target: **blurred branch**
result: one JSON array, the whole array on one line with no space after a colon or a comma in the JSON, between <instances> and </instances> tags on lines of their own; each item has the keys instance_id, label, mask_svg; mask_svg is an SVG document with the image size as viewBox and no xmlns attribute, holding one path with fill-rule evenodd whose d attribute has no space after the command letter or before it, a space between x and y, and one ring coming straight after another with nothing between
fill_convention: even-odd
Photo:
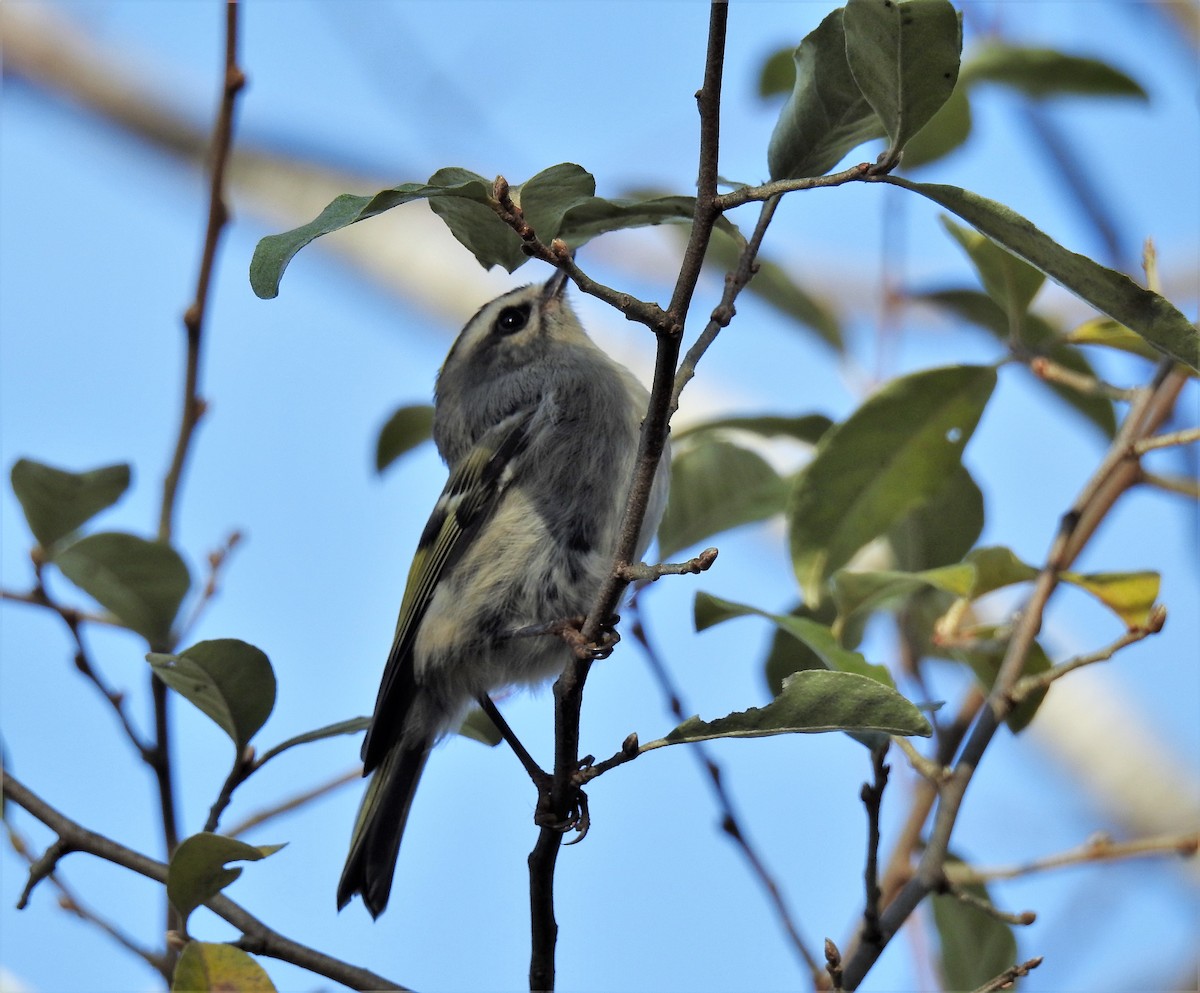
<instances>
[{"instance_id":1,"label":"blurred branch","mask_svg":"<svg viewBox=\"0 0 1200 993\"><path fill-rule=\"evenodd\" d=\"M1117 842L1105 835L1097 835L1082 845L1057 854L1007 866L985 867L970 866L964 863L951 863L946 866L946 878L954 884L962 886L987 883L996 880L1013 879L1072 865L1121 861L1135 858L1174 855L1184 858L1194 858L1200 848L1200 832L1192 832Z\"/></svg>"},{"instance_id":2,"label":"blurred branch","mask_svg":"<svg viewBox=\"0 0 1200 993\"><path fill-rule=\"evenodd\" d=\"M90 655L82 637L82 626L84 622L112 624L107 618L91 615L59 603L51 598L42 583L39 569L37 582L33 590L27 593L0 591L0 599L43 607L57 614L64 622L75 644L74 663L76 668L99 692L113 710L125 733L143 761L154 767L154 751L134 726L126 706L126 698L123 692L112 688L101 675Z\"/></svg>"},{"instance_id":3,"label":"blurred branch","mask_svg":"<svg viewBox=\"0 0 1200 993\"><path fill-rule=\"evenodd\" d=\"M26 811L56 834L57 840L48 851L53 857L37 860L38 868L31 876L30 891L35 883L53 872L57 861L70 852L88 853L165 885L168 866L88 829L67 817L31 791L5 769L2 796ZM371 972L333 958L278 934L224 895L217 895L203 904L242 933L242 938L233 943L244 950L285 961L354 989L403 991L405 988Z\"/></svg>"},{"instance_id":4,"label":"blurred branch","mask_svg":"<svg viewBox=\"0 0 1200 993\"><path fill-rule=\"evenodd\" d=\"M1000 991L1013 988L1016 979L1026 976L1034 969L1041 965L1044 960L1042 956L1038 956L1013 966L976 989L971 993L996 993Z\"/></svg>"},{"instance_id":5,"label":"blurred branch","mask_svg":"<svg viewBox=\"0 0 1200 993\"><path fill-rule=\"evenodd\" d=\"M728 326L734 315L734 302L737 296L759 270L756 258L767 229L774 215L782 194L778 194L763 201L755 229L734 270L727 274L724 293L719 303L710 316L709 322L688 351L675 376L671 402L672 412L678 408L679 396L686 385L694 376L698 362L723 329Z\"/></svg>"},{"instance_id":6,"label":"blurred branch","mask_svg":"<svg viewBox=\"0 0 1200 993\"><path fill-rule=\"evenodd\" d=\"M300 792L274 805L262 809L227 829L224 833L232 837L238 837L259 826L285 814L289 813L345 786L362 781L362 765L357 766L309 789Z\"/></svg>"},{"instance_id":7,"label":"blurred branch","mask_svg":"<svg viewBox=\"0 0 1200 993\"><path fill-rule=\"evenodd\" d=\"M209 553L207 557L208 572L205 584L188 617L179 627L178 642L186 641L189 632L193 629L218 592L221 573L227 564L232 553L242 540L242 533L236 530L227 536L223 545Z\"/></svg>"},{"instance_id":8,"label":"blurred branch","mask_svg":"<svg viewBox=\"0 0 1200 993\"><path fill-rule=\"evenodd\" d=\"M18 901L18 909L23 909L30 893L37 882L45 878L59 893L58 905L65 911L98 928L122 948L138 957L158 973L169 983L171 978L171 970L166 957L140 945L131 937L106 918L90 908L84 903L53 868L43 875L38 865L39 860L33 857L29 841L6 819L9 840L12 848L30 866L30 875L25 890Z\"/></svg>"},{"instance_id":9,"label":"blurred branch","mask_svg":"<svg viewBox=\"0 0 1200 993\"><path fill-rule=\"evenodd\" d=\"M1021 677L1011 691L1011 698L1014 704L1018 704L1033 694L1046 689L1055 681L1065 675L1082 667L1109 660L1120 650L1162 630L1167 614L1166 609L1160 604L1152 610L1148 624L1144 627L1133 627L1105 648L1093 653L1082 655L1053 666L1046 671Z\"/></svg>"},{"instance_id":10,"label":"blurred branch","mask_svg":"<svg viewBox=\"0 0 1200 993\"><path fill-rule=\"evenodd\" d=\"M793 948L816 981L827 970L817 960L805 941L783 895L779 884L743 828L726 786L722 770L703 742L694 742L688 749L705 771L721 816L721 830L739 847L753 874L766 894L777 918L791 942ZM651 642L642 621L636 597L629 607L632 615L631 635L639 644L675 719L682 723L687 717L681 695L655 646Z\"/></svg>"},{"instance_id":11,"label":"blurred branch","mask_svg":"<svg viewBox=\"0 0 1200 993\"><path fill-rule=\"evenodd\" d=\"M1064 135L1061 128L1038 100L1030 99L1019 102L1020 112L1028 131L1035 137L1050 160L1049 174L1063 182L1066 194L1061 200L1076 206L1103 246L1103 262L1109 266L1127 272L1131 270L1130 260L1125 256L1122 246L1128 244L1128 240L1118 228L1117 220L1109 205L1114 201L1098 188L1085 158L1075 150L1084 146L1077 142L1073 143Z\"/></svg>"},{"instance_id":12,"label":"blurred branch","mask_svg":"<svg viewBox=\"0 0 1200 993\"><path fill-rule=\"evenodd\" d=\"M1011 694L1021 675L1028 654L1041 627L1046 607L1063 571L1068 569L1120 496L1139 481L1141 469L1134 447L1139 440L1152 436L1170 414L1188 376L1166 360L1160 364L1150 385L1140 392L1101 463L1064 517L1028 601L1019 613L991 693L974 724L951 775L937 790L937 810L932 831L914 875L885 909L881 919L881 940L874 942L862 941L845 968L845 988L855 990L896 932L924 897L942 887L949 844L964 794L985 751L999 726L1015 706Z\"/></svg>"}]
</instances>

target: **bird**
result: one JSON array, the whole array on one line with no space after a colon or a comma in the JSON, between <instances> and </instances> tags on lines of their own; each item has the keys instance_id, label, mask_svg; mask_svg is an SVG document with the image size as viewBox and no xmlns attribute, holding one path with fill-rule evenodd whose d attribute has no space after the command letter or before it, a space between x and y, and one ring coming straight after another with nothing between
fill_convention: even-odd
<instances>
[{"instance_id":1,"label":"bird","mask_svg":"<svg viewBox=\"0 0 1200 993\"><path fill-rule=\"evenodd\" d=\"M509 686L542 683L560 674L572 652L552 626L587 613L611 566L650 394L632 373L605 353L588 335L565 294L566 275L559 269L547 282L514 289L483 305L459 332L436 379L432 438L450 473L420 538L408 575L396 628L362 749L364 775L369 775L336 894L339 911L357 894L375 919L388 904L401 840L417 786L434 743L458 726L468 708L481 696ZM665 508L669 478L669 443L659 463L639 540L637 556L645 553Z\"/></svg>"}]
</instances>

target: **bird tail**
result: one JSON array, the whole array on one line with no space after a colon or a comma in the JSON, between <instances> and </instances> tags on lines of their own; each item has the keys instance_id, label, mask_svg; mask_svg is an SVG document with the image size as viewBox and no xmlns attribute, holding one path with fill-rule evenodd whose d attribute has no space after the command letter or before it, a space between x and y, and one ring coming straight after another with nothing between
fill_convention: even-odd
<instances>
[{"instance_id":1,"label":"bird tail","mask_svg":"<svg viewBox=\"0 0 1200 993\"><path fill-rule=\"evenodd\" d=\"M389 897L401 839L418 782L430 751L429 743L409 747L397 742L386 755L373 774L364 796L353 831L349 854L337 889L337 904L340 911L356 893L361 894L365 905L374 919L385 910Z\"/></svg>"}]
</instances>

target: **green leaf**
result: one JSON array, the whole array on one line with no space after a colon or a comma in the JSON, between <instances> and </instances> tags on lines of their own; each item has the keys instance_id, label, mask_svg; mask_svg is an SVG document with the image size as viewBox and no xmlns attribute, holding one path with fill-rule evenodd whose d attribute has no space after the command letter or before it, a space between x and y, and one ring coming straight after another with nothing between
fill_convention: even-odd
<instances>
[{"instance_id":1,"label":"green leaf","mask_svg":"<svg viewBox=\"0 0 1200 993\"><path fill-rule=\"evenodd\" d=\"M376 471L381 473L401 456L431 437L433 420L433 406L426 404L403 406L396 410L380 430L376 447Z\"/></svg>"},{"instance_id":2,"label":"green leaf","mask_svg":"<svg viewBox=\"0 0 1200 993\"><path fill-rule=\"evenodd\" d=\"M488 715L480 707L472 707L456 730L459 735L492 747L498 746L503 739L502 734Z\"/></svg>"},{"instance_id":3,"label":"green leaf","mask_svg":"<svg viewBox=\"0 0 1200 993\"><path fill-rule=\"evenodd\" d=\"M766 59L760 72L758 84L759 97L765 98L791 93L794 85L796 72L792 46L788 46L773 53Z\"/></svg>"},{"instance_id":4,"label":"green leaf","mask_svg":"<svg viewBox=\"0 0 1200 993\"><path fill-rule=\"evenodd\" d=\"M891 143L879 162L887 167L898 162L905 144L927 124L952 94L958 75L962 44L961 17L948 0L848 0L844 16L846 58L859 88L884 125Z\"/></svg>"},{"instance_id":5,"label":"green leaf","mask_svg":"<svg viewBox=\"0 0 1200 993\"><path fill-rule=\"evenodd\" d=\"M557 237L573 248L577 248L598 235L612 231L636 227L651 226L663 223L691 223L694 217L695 198L677 195L664 195L641 198L607 198L594 197L579 203L565 212ZM737 230L735 225L724 216L717 221L717 230L734 235Z\"/></svg>"},{"instance_id":6,"label":"green leaf","mask_svg":"<svg viewBox=\"0 0 1200 993\"><path fill-rule=\"evenodd\" d=\"M946 653L949 657L967 665L971 669L983 689L988 692L993 689L1006 653L1011 632L1006 629L992 627L978 629L972 642L966 646L955 646ZM1015 707L1005 720L1012 734L1017 734L1031 722L1045 696L1046 691L1042 690L1032 694ZM1037 675L1050 669L1052 664L1040 643L1036 641L1031 644L1020 676Z\"/></svg>"},{"instance_id":7,"label":"green leaf","mask_svg":"<svg viewBox=\"0 0 1200 993\"><path fill-rule=\"evenodd\" d=\"M863 676L894 689L894 682L886 667L869 663L860 653L843 647L829 627L811 617L794 613L784 615L767 612L750 606L723 599L703 592L697 592L694 602L694 621L697 632L725 621L741 617L754 616L769 620L781 631L809 648L822 667Z\"/></svg>"},{"instance_id":8,"label":"green leaf","mask_svg":"<svg viewBox=\"0 0 1200 993\"><path fill-rule=\"evenodd\" d=\"M769 693L776 697L782 690L783 681L793 673L806 670L828 668L820 656L807 645L779 627L775 626L767 656L764 662L764 675ZM836 616L831 604L827 602L815 611L802 604L791 610L789 615L808 619L828 627L834 620Z\"/></svg>"},{"instance_id":9,"label":"green leaf","mask_svg":"<svg viewBox=\"0 0 1200 993\"><path fill-rule=\"evenodd\" d=\"M151 653L147 658L155 675L165 684L186 698L217 724L233 741L239 754L266 721L274 706L276 691L275 677L267 656L256 647L236 639L216 639L198 643L177 655Z\"/></svg>"},{"instance_id":10,"label":"green leaf","mask_svg":"<svg viewBox=\"0 0 1200 993\"><path fill-rule=\"evenodd\" d=\"M357 717L337 722L290 738L271 748L260 756L258 760L259 766L283 752L295 746L337 736L356 733L368 729L372 718L364 717Z\"/></svg>"},{"instance_id":11,"label":"green leaf","mask_svg":"<svg viewBox=\"0 0 1200 993\"><path fill-rule=\"evenodd\" d=\"M946 101L929 122L906 144L901 165L904 170L911 170L942 158L964 144L970 136L972 125L970 101L960 75L959 82Z\"/></svg>"},{"instance_id":12,"label":"green leaf","mask_svg":"<svg viewBox=\"0 0 1200 993\"><path fill-rule=\"evenodd\" d=\"M974 580L967 595L969 599L974 600L1003 587L1034 580L1039 573L1038 569L1021 561L1009 548L998 546L989 546L973 550L967 557L966 561L974 568L975 574Z\"/></svg>"},{"instance_id":13,"label":"green leaf","mask_svg":"<svg viewBox=\"0 0 1200 993\"><path fill-rule=\"evenodd\" d=\"M34 536L43 548L50 549L101 511L115 503L130 485L131 472L129 464L115 464L80 473L74 473L26 459L19 459L13 466L11 472L12 487Z\"/></svg>"},{"instance_id":14,"label":"green leaf","mask_svg":"<svg viewBox=\"0 0 1200 993\"><path fill-rule=\"evenodd\" d=\"M1151 346L1139 335L1110 318L1098 317L1085 322L1066 334L1064 339L1072 344L1083 345L1099 345L1139 356L1156 362L1159 357L1159 352Z\"/></svg>"},{"instance_id":15,"label":"green leaf","mask_svg":"<svg viewBox=\"0 0 1200 993\"><path fill-rule=\"evenodd\" d=\"M1011 927L980 908L964 902L952 895L934 894L931 898L934 922L939 936L943 988L950 990L972 990L982 986L1017 962L1017 945ZM991 899L985 886L978 884L961 887L966 891L990 904Z\"/></svg>"},{"instance_id":16,"label":"green leaf","mask_svg":"<svg viewBox=\"0 0 1200 993\"><path fill-rule=\"evenodd\" d=\"M791 417L774 415L742 416L727 417L692 425L682 429L672 431L672 440L676 443L683 439L712 432L741 431L764 437L788 437L814 445L834 425L831 419L821 414L809 414Z\"/></svg>"},{"instance_id":17,"label":"green leaf","mask_svg":"<svg viewBox=\"0 0 1200 993\"><path fill-rule=\"evenodd\" d=\"M707 722L695 716L680 724L665 737L642 746L643 751L667 745L723 738L749 738L788 733L815 733L832 731L879 732L890 734L930 736L932 731L928 721L914 705L894 690L868 677L846 672L809 670L796 673L785 681L783 692L763 708L753 708Z\"/></svg>"},{"instance_id":18,"label":"green leaf","mask_svg":"<svg viewBox=\"0 0 1200 993\"><path fill-rule=\"evenodd\" d=\"M265 300L278 296L279 282L287 266L298 251L315 239L414 200L442 197L460 198L485 205L491 195L491 184L482 177L464 170L441 170L426 184L411 183L384 190L372 196L343 194L334 199L313 221L287 232L265 237L257 244L250 266L250 281L256 295ZM452 176L458 181L443 184L437 180ZM511 237L519 243L519 238L510 230Z\"/></svg>"},{"instance_id":19,"label":"green leaf","mask_svg":"<svg viewBox=\"0 0 1200 993\"><path fill-rule=\"evenodd\" d=\"M966 468L960 465L946 477L945 482L929 500L917 506L892 526L887 535L898 569L909 572L916 572L960 562L978 539L984 524L984 496Z\"/></svg>"},{"instance_id":20,"label":"green leaf","mask_svg":"<svg viewBox=\"0 0 1200 993\"><path fill-rule=\"evenodd\" d=\"M574 208L595 199L595 181L592 175L576 163L562 163L546 169L527 180L514 195L528 222L543 243L549 244L552 239L560 236L565 215Z\"/></svg>"},{"instance_id":21,"label":"green leaf","mask_svg":"<svg viewBox=\"0 0 1200 993\"><path fill-rule=\"evenodd\" d=\"M806 602L820 603L824 581L869 541L882 535L911 510L932 498L960 464L962 451L973 432L996 382L996 371L988 367L954 366L920 372L892 381L863 404L849 419L825 435L812 462L799 473L787 505L793 566Z\"/></svg>"},{"instance_id":22,"label":"green leaf","mask_svg":"<svg viewBox=\"0 0 1200 993\"><path fill-rule=\"evenodd\" d=\"M229 837L204 831L181 842L169 861L167 881L167 896L182 918L182 926L186 933L187 921L192 911L210 899L240 876L242 868L227 869L223 867L230 861L256 861L266 857L281 849L283 845L254 846Z\"/></svg>"},{"instance_id":23,"label":"green leaf","mask_svg":"<svg viewBox=\"0 0 1200 993\"><path fill-rule=\"evenodd\" d=\"M1044 319L1035 314L1026 313L1020 323L1019 336L1023 346L1036 355L1043 355L1057 364L1091 378L1096 378L1096 372L1088 360ZM1007 343L1010 335L1009 319L1001 307L985 294L970 290L947 290L922 295L920 299L945 307L970 322L992 333L998 340ZM1038 379L1040 383L1102 430L1109 439L1116 433L1116 421L1113 402L1107 398L1087 394L1061 383ZM1158 354L1139 337L1140 342L1158 358Z\"/></svg>"},{"instance_id":24,"label":"green leaf","mask_svg":"<svg viewBox=\"0 0 1200 993\"><path fill-rule=\"evenodd\" d=\"M714 439L707 439L680 452L672 459L670 497L658 531L660 553L664 558L720 532L769 517L784 510L788 487L775 471L758 455L731 443Z\"/></svg>"},{"instance_id":25,"label":"green leaf","mask_svg":"<svg viewBox=\"0 0 1200 993\"><path fill-rule=\"evenodd\" d=\"M916 572L883 571L855 572L840 569L832 578L834 603L838 606L839 619L847 619L859 612L874 610L907 598L916 591L927 588L938 589L958 597L967 596L975 577L975 570L968 564L957 564Z\"/></svg>"},{"instance_id":26,"label":"green leaf","mask_svg":"<svg viewBox=\"0 0 1200 993\"><path fill-rule=\"evenodd\" d=\"M276 989L263 967L249 954L230 944L192 941L186 945L176 965L171 988L173 993L275 993Z\"/></svg>"},{"instance_id":27,"label":"green leaf","mask_svg":"<svg viewBox=\"0 0 1200 993\"><path fill-rule=\"evenodd\" d=\"M962 67L961 78L967 83L992 82L1005 84L1035 98L1066 94L1102 96L1131 96L1145 100L1149 97L1140 84L1123 72L1100 60L1072 55L1051 49L1016 46L997 41L990 41L975 51Z\"/></svg>"},{"instance_id":28,"label":"green leaf","mask_svg":"<svg viewBox=\"0 0 1200 993\"><path fill-rule=\"evenodd\" d=\"M447 226L456 240L471 252L485 270L497 265L511 273L529 258L522 252L522 240L511 227L501 219L489 205L493 200L491 183L474 173L456 166L437 170L430 178L429 187L443 186L449 190L462 190L466 195L430 195L429 207ZM519 203L520 185L509 188L514 202Z\"/></svg>"},{"instance_id":29,"label":"green leaf","mask_svg":"<svg viewBox=\"0 0 1200 993\"><path fill-rule=\"evenodd\" d=\"M1046 277L1040 271L1024 262L982 234L957 224L944 214L941 223L968 255L989 297L1019 326L1034 298L1044 283Z\"/></svg>"},{"instance_id":30,"label":"green leaf","mask_svg":"<svg viewBox=\"0 0 1200 993\"><path fill-rule=\"evenodd\" d=\"M68 579L91 596L126 626L143 636L154 646L167 638L180 605L190 586L190 578L186 565L175 550L166 544L150 541L125 533L105 532L86 536L56 552L51 559Z\"/></svg>"},{"instance_id":31,"label":"green leaf","mask_svg":"<svg viewBox=\"0 0 1200 993\"><path fill-rule=\"evenodd\" d=\"M861 92L847 61L843 11L840 7L828 14L817 28L803 39L794 52L795 78L792 92L782 109L769 143L768 163L771 180L813 177L825 173L857 146L886 134L883 123Z\"/></svg>"},{"instance_id":32,"label":"green leaf","mask_svg":"<svg viewBox=\"0 0 1200 993\"><path fill-rule=\"evenodd\" d=\"M894 176L885 176L882 181L919 193L958 215L1000 245L1040 270L1103 313L1132 329L1165 354L1195 370L1200 370L1200 333L1179 310L1163 297L1138 285L1123 274L1102 266L1059 245L1025 218L1003 205L960 188L946 185L916 183Z\"/></svg>"},{"instance_id":33,"label":"green leaf","mask_svg":"<svg viewBox=\"0 0 1200 993\"><path fill-rule=\"evenodd\" d=\"M171 987L172 993L274 993L276 989L265 970L254 958L234 945L192 941L186 945L176 965Z\"/></svg>"},{"instance_id":34,"label":"green leaf","mask_svg":"<svg viewBox=\"0 0 1200 993\"><path fill-rule=\"evenodd\" d=\"M1060 578L1090 593L1115 613L1130 629L1146 627L1158 598L1161 578L1157 572L1143 571L1087 574L1064 572L1060 574Z\"/></svg>"}]
</instances>

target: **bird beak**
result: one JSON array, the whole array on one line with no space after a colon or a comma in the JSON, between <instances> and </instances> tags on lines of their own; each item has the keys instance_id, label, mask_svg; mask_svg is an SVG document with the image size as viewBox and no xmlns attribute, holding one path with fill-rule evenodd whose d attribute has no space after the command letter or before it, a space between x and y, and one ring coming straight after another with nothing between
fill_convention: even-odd
<instances>
[{"instance_id":1,"label":"bird beak","mask_svg":"<svg viewBox=\"0 0 1200 993\"><path fill-rule=\"evenodd\" d=\"M560 299L562 296L568 281L567 275L563 270L558 269L543 286L542 297L544 302Z\"/></svg>"}]
</instances>

